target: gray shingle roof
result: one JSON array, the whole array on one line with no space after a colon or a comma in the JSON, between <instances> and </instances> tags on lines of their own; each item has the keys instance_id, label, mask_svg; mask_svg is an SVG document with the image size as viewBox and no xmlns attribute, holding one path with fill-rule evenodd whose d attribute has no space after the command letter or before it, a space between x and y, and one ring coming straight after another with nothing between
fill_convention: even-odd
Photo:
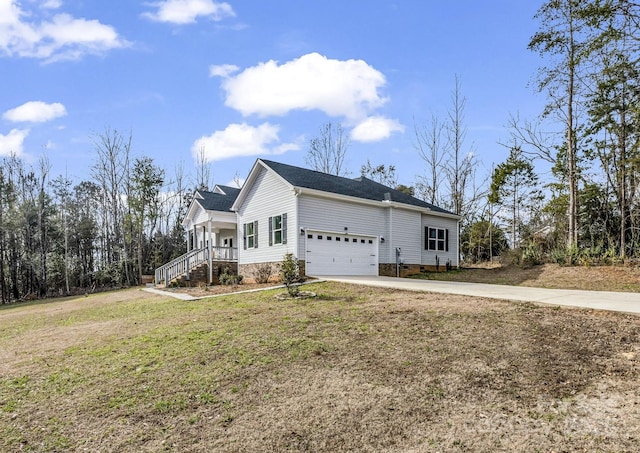
<instances>
[{"instance_id":1,"label":"gray shingle roof","mask_svg":"<svg viewBox=\"0 0 640 453\"><path fill-rule=\"evenodd\" d=\"M418 207L441 213L452 214L448 211L397 190L376 182L365 177L361 177L353 179L337 176L267 160L261 159L262 162L295 187L307 188L336 194L377 201L385 200L388 195L392 201Z\"/></svg>"},{"instance_id":2,"label":"gray shingle roof","mask_svg":"<svg viewBox=\"0 0 640 453\"><path fill-rule=\"evenodd\" d=\"M200 190L196 191L202 198L200 199L196 198L196 201L206 210L214 211L229 212L239 193L240 193L240 189L228 186L217 185L225 194Z\"/></svg>"}]
</instances>

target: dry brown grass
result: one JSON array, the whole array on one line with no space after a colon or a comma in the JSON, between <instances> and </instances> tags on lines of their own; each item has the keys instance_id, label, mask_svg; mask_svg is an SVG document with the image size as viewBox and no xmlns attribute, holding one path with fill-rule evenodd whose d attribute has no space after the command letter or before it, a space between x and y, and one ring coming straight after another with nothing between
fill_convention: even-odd
<instances>
[{"instance_id":1,"label":"dry brown grass","mask_svg":"<svg viewBox=\"0 0 640 453\"><path fill-rule=\"evenodd\" d=\"M556 264L545 264L524 268L514 265L503 266L499 265L492 266L484 265L464 267L460 270L443 273L428 273L424 277L435 280L458 281L549 288L606 291L640 292L640 268L633 266L626 267L620 266L560 266Z\"/></svg>"},{"instance_id":2,"label":"dry brown grass","mask_svg":"<svg viewBox=\"0 0 640 453\"><path fill-rule=\"evenodd\" d=\"M640 442L640 318L630 315L548 307L458 296L386 290L332 283L312 285L319 297L302 301L275 301L276 291L183 302L132 290L78 299L0 309L0 451L306 451L323 452L356 451L425 452L440 451L636 451Z\"/></svg>"}]
</instances>

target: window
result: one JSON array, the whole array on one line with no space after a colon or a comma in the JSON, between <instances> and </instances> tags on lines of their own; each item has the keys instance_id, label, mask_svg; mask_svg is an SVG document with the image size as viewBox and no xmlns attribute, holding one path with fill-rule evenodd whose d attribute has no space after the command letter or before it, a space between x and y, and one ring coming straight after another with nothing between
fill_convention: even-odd
<instances>
[{"instance_id":1,"label":"window","mask_svg":"<svg viewBox=\"0 0 640 453\"><path fill-rule=\"evenodd\" d=\"M432 251L448 251L448 229L425 227L425 249Z\"/></svg>"},{"instance_id":2,"label":"window","mask_svg":"<svg viewBox=\"0 0 640 453\"><path fill-rule=\"evenodd\" d=\"M269 244L270 246L278 244L287 244L286 234L287 236L287 216L285 212L284 214L271 217L269 217Z\"/></svg>"},{"instance_id":3,"label":"window","mask_svg":"<svg viewBox=\"0 0 640 453\"><path fill-rule=\"evenodd\" d=\"M352 241L354 243L358 242L357 241L357 238L353 238Z\"/></svg>"},{"instance_id":4,"label":"window","mask_svg":"<svg viewBox=\"0 0 640 453\"><path fill-rule=\"evenodd\" d=\"M327 236L327 241L331 241L332 240L332 236Z\"/></svg>"},{"instance_id":5,"label":"window","mask_svg":"<svg viewBox=\"0 0 640 453\"><path fill-rule=\"evenodd\" d=\"M337 236L336 239L335 237L336 242L340 242L341 240L341 238Z\"/></svg>"},{"instance_id":6,"label":"window","mask_svg":"<svg viewBox=\"0 0 640 453\"><path fill-rule=\"evenodd\" d=\"M258 230L258 221L243 224L244 242L244 249L258 248L257 232Z\"/></svg>"},{"instance_id":7,"label":"window","mask_svg":"<svg viewBox=\"0 0 640 453\"><path fill-rule=\"evenodd\" d=\"M312 234L308 234L307 237L309 239L313 239L313 235Z\"/></svg>"}]
</instances>

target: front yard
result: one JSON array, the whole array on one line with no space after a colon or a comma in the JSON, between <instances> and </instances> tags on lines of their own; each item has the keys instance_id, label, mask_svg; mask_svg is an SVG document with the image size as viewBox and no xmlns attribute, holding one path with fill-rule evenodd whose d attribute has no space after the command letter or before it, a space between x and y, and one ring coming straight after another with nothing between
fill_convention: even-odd
<instances>
[{"instance_id":1,"label":"front yard","mask_svg":"<svg viewBox=\"0 0 640 453\"><path fill-rule=\"evenodd\" d=\"M640 442L640 317L446 295L394 291L321 282L310 287L319 297L302 301L276 301L278 290L185 302L131 290L58 301L32 303L0 309L0 450L5 451L372 451L635 451Z\"/></svg>"}]
</instances>

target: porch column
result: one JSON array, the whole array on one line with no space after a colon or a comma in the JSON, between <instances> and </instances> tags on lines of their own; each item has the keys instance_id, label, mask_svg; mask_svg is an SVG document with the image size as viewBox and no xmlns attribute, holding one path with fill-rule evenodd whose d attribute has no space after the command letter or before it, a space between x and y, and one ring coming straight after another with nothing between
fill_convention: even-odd
<instances>
[{"instance_id":1,"label":"porch column","mask_svg":"<svg viewBox=\"0 0 640 453\"><path fill-rule=\"evenodd\" d=\"M186 249L187 254L190 250L190 231L189 229L185 229L186 248Z\"/></svg>"},{"instance_id":2,"label":"porch column","mask_svg":"<svg viewBox=\"0 0 640 453\"><path fill-rule=\"evenodd\" d=\"M208 242L207 240L208 248L208 256L209 278L209 284L213 284L213 271L212 260L213 262L212 255L212 223L210 218L209 217L208 224Z\"/></svg>"},{"instance_id":3,"label":"porch column","mask_svg":"<svg viewBox=\"0 0 640 453\"><path fill-rule=\"evenodd\" d=\"M193 228L193 250L197 250L198 249L197 236L197 225L194 225Z\"/></svg>"}]
</instances>

